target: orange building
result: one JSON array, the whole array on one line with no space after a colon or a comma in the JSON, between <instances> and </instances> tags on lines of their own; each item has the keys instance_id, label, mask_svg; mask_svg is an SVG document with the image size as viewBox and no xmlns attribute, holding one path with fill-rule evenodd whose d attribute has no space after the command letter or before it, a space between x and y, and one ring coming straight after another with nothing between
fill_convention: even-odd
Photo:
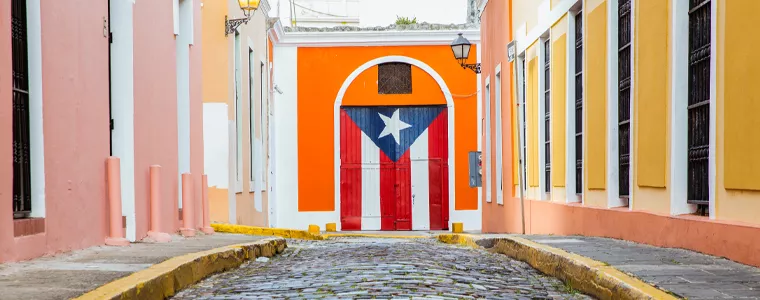
<instances>
[{"instance_id":1,"label":"orange building","mask_svg":"<svg viewBox=\"0 0 760 300\"><path fill-rule=\"evenodd\" d=\"M269 35L273 38L274 98L274 190L270 197L273 226L305 229L310 224L336 223L339 230L412 230L449 229L451 222L463 222L466 230L479 230L482 222L477 189L469 186L468 152L478 150L478 76L470 70L462 68L453 57L450 44L460 31L476 45L479 40L478 30L460 26L422 27L414 30L336 32L340 28L314 30L299 28L285 33L277 22ZM478 61L473 48L470 62Z\"/></svg>"}]
</instances>

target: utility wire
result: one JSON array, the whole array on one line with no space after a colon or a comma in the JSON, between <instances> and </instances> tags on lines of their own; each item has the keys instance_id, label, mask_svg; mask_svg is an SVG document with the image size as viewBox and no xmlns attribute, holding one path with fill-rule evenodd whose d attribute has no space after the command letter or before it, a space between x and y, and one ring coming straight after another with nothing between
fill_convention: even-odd
<instances>
[{"instance_id":1,"label":"utility wire","mask_svg":"<svg viewBox=\"0 0 760 300\"><path fill-rule=\"evenodd\" d=\"M320 14L333 17L344 18L349 18L349 16L344 16L327 13L315 10L304 6L294 2L293 0L292 2L294 5L306 10L319 14Z\"/></svg>"}]
</instances>

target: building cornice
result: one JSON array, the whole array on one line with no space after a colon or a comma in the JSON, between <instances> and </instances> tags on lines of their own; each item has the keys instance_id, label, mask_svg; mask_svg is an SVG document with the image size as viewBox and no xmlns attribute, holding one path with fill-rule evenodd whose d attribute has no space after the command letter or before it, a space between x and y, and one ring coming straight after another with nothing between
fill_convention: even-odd
<instances>
[{"instance_id":1,"label":"building cornice","mask_svg":"<svg viewBox=\"0 0 760 300\"><path fill-rule=\"evenodd\" d=\"M456 37L458 33L463 33L464 36L474 44L480 44L480 29L452 30L419 30L397 31L343 31L321 32L283 32L280 22L277 22L270 31L270 36L274 44L282 46L315 47L344 46L391 46L414 45L449 45Z\"/></svg>"},{"instance_id":2,"label":"building cornice","mask_svg":"<svg viewBox=\"0 0 760 300\"><path fill-rule=\"evenodd\" d=\"M280 19L276 19L271 25L271 26L268 30L268 35L273 44L279 44L284 34L283 25L282 27L281 21Z\"/></svg>"}]
</instances>

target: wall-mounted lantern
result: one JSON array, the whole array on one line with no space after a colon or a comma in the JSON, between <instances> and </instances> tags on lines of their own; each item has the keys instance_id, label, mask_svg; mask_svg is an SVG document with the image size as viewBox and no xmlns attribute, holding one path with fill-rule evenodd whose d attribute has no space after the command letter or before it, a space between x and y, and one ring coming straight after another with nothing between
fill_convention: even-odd
<instances>
[{"instance_id":1,"label":"wall-mounted lantern","mask_svg":"<svg viewBox=\"0 0 760 300\"><path fill-rule=\"evenodd\" d=\"M466 62L469 56L471 45L470 41L465 38L462 33L459 33L457 38L452 42L451 47L454 55L457 60L463 68L470 69L479 75L481 72L481 63L471 64L467 64Z\"/></svg>"},{"instance_id":2,"label":"wall-mounted lantern","mask_svg":"<svg viewBox=\"0 0 760 300\"><path fill-rule=\"evenodd\" d=\"M239 5L245 17L243 18L229 19L225 15L225 36L231 33L234 33L237 27L238 27L242 24L246 24L252 17L255 12L258 8L261 0L238 0Z\"/></svg>"}]
</instances>

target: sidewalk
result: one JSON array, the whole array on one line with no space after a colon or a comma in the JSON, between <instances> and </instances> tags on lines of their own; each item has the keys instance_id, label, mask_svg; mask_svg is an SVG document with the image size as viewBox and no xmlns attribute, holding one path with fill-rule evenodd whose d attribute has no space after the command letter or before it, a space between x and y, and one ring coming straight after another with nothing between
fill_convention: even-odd
<instances>
[{"instance_id":1,"label":"sidewalk","mask_svg":"<svg viewBox=\"0 0 760 300\"><path fill-rule=\"evenodd\" d=\"M232 234L216 234L185 239L179 236L173 236L173 242L162 244L134 243L128 247L95 247L54 256L40 258L25 262L0 264L0 299L67 299L78 296L102 285L173 257L230 245L252 242L270 237Z\"/></svg>"},{"instance_id":2,"label":"sidewalk","mask_svg":"<svg viewBox=\"0 0 760 300\"><path fill-rule=\"evenodd\" d=\"M724 259L680 249L661 248L613 239L575 236L549 236L527 235L522 237L532 241L604 262L617 269L635 276L646 282L685 298L692 299L760 299L760 269L737 263ZM478 235L482 237L499 237L496 235Z\"/></svg>"}]
</instances>

